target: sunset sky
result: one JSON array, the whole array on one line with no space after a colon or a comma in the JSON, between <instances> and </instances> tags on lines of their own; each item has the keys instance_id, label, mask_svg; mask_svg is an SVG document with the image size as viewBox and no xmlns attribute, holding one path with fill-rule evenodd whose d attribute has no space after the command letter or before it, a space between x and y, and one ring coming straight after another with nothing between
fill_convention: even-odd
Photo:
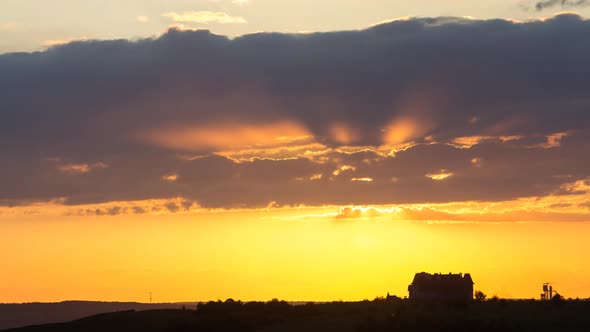
<instances>
[{"instance_id":1,"label":"sunset sky","mask_svg":"<svg viewBox=\"0 0 590 332\"><path fill-rule=\"evenodd\" d=\"M471 272L476 288L490 295L513 298L537 298L545 281L566 297L590 297L590 241L590 19L590 1L568 0L421 1L153 0L52 1L0 0L0 302L83 300L149 301L150 291L157 302L213 300L231 298L246 300L361 300L387 294L405 295L415 272Z\"/></svg>"}]
</instances>

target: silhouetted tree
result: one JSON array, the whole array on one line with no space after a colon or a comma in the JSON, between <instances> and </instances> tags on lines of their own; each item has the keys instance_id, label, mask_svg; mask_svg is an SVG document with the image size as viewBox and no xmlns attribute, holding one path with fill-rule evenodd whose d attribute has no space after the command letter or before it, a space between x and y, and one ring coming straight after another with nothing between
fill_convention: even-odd
<instances>
[{"instance_id":1,"label":"silhouetted tree","mask_svg":"<svg viewBox=\"0 0 590 332\"><path fill-rule=\"evenodd\" d=\"M474 296L476 301L481 302L485 301L487 297L487 295L481 291L477 290L479 291L475 291Z\"/></svg>"},{"instance_id":2,"label":"silhouetted tree","mask_svg":"<svg viewBox=\"0 0 590 332\"><path fill-rule=\"evenodd\" d=\"M563 302L564 300L564 299L560 294L556 293L552 298L553 299L551 299L553 303L557 303L558 304Z\"/></svg>"}]
</instances>

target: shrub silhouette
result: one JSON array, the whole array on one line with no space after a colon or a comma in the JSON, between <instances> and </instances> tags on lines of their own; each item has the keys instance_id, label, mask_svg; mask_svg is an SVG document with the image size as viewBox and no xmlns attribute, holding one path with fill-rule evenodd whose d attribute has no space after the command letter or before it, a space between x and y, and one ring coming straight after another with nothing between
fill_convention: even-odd
<instances>
[{"instance_id":1,"label":"shrub silhouette","mask_svg":"<svg viewBox=\"0 0 590 332\"><path fill-rule=\"evenodd\" d=\"M487 295L481 291L475 291L474 296L476 301L481 302L485 301L487 297Z\"/></svg>"}]
</instances>

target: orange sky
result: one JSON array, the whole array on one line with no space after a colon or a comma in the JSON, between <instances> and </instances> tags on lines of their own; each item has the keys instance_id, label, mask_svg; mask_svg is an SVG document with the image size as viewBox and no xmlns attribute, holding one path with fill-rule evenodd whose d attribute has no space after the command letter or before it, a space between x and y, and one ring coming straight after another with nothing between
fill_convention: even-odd
<instances>
[{"instance_id":1,"label":"orange sky","mask_svg":"<svg viewBox=\"0 0 590 332\"><path fill-rule=\"evenodd\" d=\"M244 300L363 300L389 293L404 296L415 272L471 273L479 291L507 298L538 298L543 283L549 282L565 297L590 297L590 267L586 265L590 231L590 65L590 19L572 12L550 15L557 10L589 8L547 2L547 8L524 8L512 0L500 1L513 8L491 20L466 17L467 1L459 0L449 13L440 12L446 2L431 0L428 8L443 16L392 18L385 10L398 6L388 0L350 1L338 24L312 27L327 33L243 33L265 29L245 29L266 8L274 10L278 1L203 1L202 8L194 8L185 0L162 2L148 12L135 7L119 12L120 18L147 29L129 30L110 24L116 30L143 36L173 23L177 26L146 39L93 40L106 34L46 36L29 29L17 18L40 6L27 0L0 7L0 163L0 302L80 300L148 301L151 292L155 301L196 301L232 298ZM53 46L41 52L3 54L2 35L18 36L23 28ZM196 23L242 25L244 30L228 30L225 36L197 28ZM317 7L316 1L305 0L288 16L312 18L293 14ZM372 5L372 15L355 22L360 7ZM290 23L277 31L300 31ZM47 4L54 10L74 1ZM397 12L412 11L408 1Z\"/></svg>"},{"instance_id":2,"label":"orange sky","mask_svg":"<svg viewBox=\"0 0 590 332\"><path fill-rule=\"evenodd\" d=\"M202 207L183 198L115 201L104 203L67 205L62 198L47 202L0 207L0 263L3 272L0 285L0 302L60 301L65 300L148 301L150 292L156 302L198 301L234 298L246 301L279 298L294 301L362 300L390 294L407 296L407 287L416 272L472 273L477 291L508 298L538 298L543 282L551 282L559 293L567 297L590 297L590 268L584 263L590 248L590 217L585 203L590 199L587 181L563 183L561 193L499 201L472 201L364 206L291 206L270 202L267 208L217 209ZM331 150L305 136L283 136L270 127L268 131L254 137L252 141L236 139L237 145L223 152L237 165L260 161L260 154L274 155L275 159L310 158L325 162ZM343 177L364 186L374 182L359 171L358 167L345 164L335 158L336 169L302 178L292 179L293 183L323 181L329 184ZM61 164L54 166L72 177L82 177L110 167L102 163L85 165ZM365 150L391 157L407 148L402 146L397 150L386 147L375 148L343 147L337 150L342 155L361 153ZM422 176L443 185L456 176L454 172L444 169ZM460 144L475 145L494 138L479 137L457 143L460 149L470 149ZM172 172L161 176L160 181L174 183L182 180L182 176ZM232 142L229 129L218 134L227 142ZM481 169L480 161L467 160L472 169ZM247 136L255 131L239 130L234 134ZM553 149L561 147L558 143L535 149Z\"/></svg>"},{"instance_id":3,"label":"orange sky","mask_svg":"<svg viewBox=\"0 0 590 332\"><path fill-rule=\"evenodd\" d=\"M153 292L155 301L190 301L224 299L230 297L245 300L267 300L275 297L290 300L360 300L390 293L403 296L415 272L471 272L477 288L490 295L521 298L537 298L542 282L552 282L557 290L566 297L590 297L590 268L583 263L590 246L587 240L590 230L590 224L581 222L528 222L524 223L442 222L404 221L388 215L365 215L351 219L336 219L334 208L284 208L286 209L198 212L177 215L68 217L8 217L0 226L3 240L0 244L0 258L3 274L0 286L0 302L57 301L71 299L131 301L148 301L149 292Z\"/></svg>"}]
</instances>

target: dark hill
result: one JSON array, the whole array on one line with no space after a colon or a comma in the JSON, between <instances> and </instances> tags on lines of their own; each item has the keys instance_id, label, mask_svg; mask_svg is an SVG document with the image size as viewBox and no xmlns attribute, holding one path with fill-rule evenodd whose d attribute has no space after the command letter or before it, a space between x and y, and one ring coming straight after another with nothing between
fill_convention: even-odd
<instances>
[{"instance_id":1,"label":"dark hill","mask_svg":"<svg viewBox=\"0 0 590 332\"><path fill-rule=\"evenodd\" d=\"M0 330L25 326L62 322L66 322L97 314L119 311L130 310L171 309L177 309L181 308L183 304L173 303L149 304L130 302L102 302L80 301L68 301L57 303L36 303L14 304L0 304Z\"/></svg>"},{"instance_id":2,"label":"dark hill","mask_svg":"<svg viewBox=\"0 0 590 332\"><path fill-rule=\"evenodd\" d=\"M551 302L527 301L507 301L503 300L480 302L459 306L413 304L400 299L357 302L339 302L320 304L309 304L293 306L281 301L242 303L229 300L225 302L211 302L199 305L197 310L168 310L128 311L97 315L68 323L54 324L15 329L14 332L126 331L167 332L196 331L262 331L266 332L279 331L360 331L398 331L402 332L453 331L459 332L466 331L590 331L590 301L567 301Z\"/></svg>"}]
</instances>

